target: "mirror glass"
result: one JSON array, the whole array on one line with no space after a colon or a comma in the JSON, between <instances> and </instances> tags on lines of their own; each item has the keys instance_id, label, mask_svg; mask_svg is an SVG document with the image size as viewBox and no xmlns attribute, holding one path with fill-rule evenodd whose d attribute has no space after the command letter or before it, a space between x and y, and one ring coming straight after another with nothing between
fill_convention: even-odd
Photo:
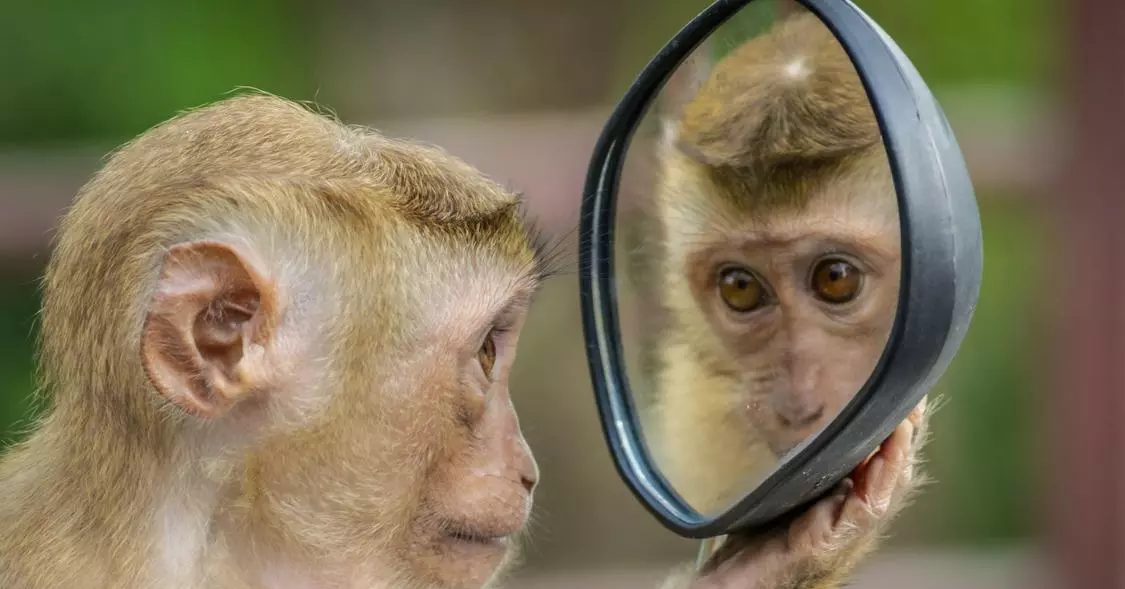
<instances>
[{"instance_id":1,"label":"mirror glass","mask_svg":"<svg viewBox=\"0 0 1125 589\"><path fill-rule=\"evenodd\" d=\"M616 215L615 278L626 375L641 436L653 462L675 493L700 514L716 516L742 498L831 422L874 372L894 324L901 270L900 221L889 161L872 107L852 62L827 26L797 2L756 0L721 26L683 62L649 106L631 141L622 173Z\"/></svg>"}]
</instances>

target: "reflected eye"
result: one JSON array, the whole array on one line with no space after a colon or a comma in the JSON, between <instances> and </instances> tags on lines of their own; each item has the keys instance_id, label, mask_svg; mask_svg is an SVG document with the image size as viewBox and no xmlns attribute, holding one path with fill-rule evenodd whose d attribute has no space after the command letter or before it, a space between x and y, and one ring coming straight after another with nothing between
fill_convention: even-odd
<instances>
[{"instance_id":1,"label":"reflected eye","mask_svg":"<svg viewBox=\"0 0 1125 589\"><path fill-rule=\"evenodd\" d=\"M718 278L718 286L719 294L725 304L734 311L741 313L747 313L760 307L766 301L766 292L764 287L754 274L744 268L738 267L730 267L721 271Z\"/></svg>"},{"instance_id":2,"label":"reflected eye","mask_svg":"<svg viewBox=\"0 0 1125 589\"><path fill-rule=\"evenodd\" d=\"M814 269L810 287L817 297L826 302L836 304L846 303L854 299L859 291L862 279L862 275L859 269L849 262L838 259L827 259L818 263Z\"/></svg>"},{"instance_id":3,"label":"reflected eye","mask_svg":"<svg viewBox=\"0 0 1125 589\"><path fill-rule=\"evenodd\" d=\"M496 361L496 349L494 337L494 333L490 331L477 353L477 359L485 375L491 378L494 365Z\"/></svg>"}]
</instances>

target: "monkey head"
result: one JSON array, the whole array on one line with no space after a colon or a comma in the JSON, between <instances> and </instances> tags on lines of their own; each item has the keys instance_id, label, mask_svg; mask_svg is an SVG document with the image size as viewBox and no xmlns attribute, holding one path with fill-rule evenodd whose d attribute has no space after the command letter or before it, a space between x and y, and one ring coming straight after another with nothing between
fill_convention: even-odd
<instances>
[{"instance_id":1,"label":"monkey head","mask_svg":"<svg viewBox=\"0 0 1125 589\"><path fill-rule=\"evenodd\" d=\"M546 271L541 242L522 220L519 199L446 153L346 126L296 104L268 96L243 96L191 111L151 130L115 154L82 193L64 221L45 282L44 373L57 400L54 421L90 435L72 450L75 467L92 472L87 484L137 492L114 501L139 502L151 511L126 523L166 563L207 556L209 570L232 570L247 583L280 577L330 585L481 587L511 558L528 518L539 471L521 433L507 383L527 307ZM91 294L112 304L90 305ZM105 472L118 472L116 480L99 480Z\"/></svg>"}]
</instances>

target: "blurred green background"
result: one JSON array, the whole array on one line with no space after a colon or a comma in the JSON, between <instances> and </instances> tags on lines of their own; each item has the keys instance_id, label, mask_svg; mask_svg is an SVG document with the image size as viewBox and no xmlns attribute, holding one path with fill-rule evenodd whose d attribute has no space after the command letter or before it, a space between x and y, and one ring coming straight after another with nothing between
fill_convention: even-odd
<instances>
[{"instance_id":1,"label":"blurred green background","mask_svg":"<svg viewBox=\"0 0 1125 589\"><path fill-rule=\"evenodd\" d=\"M76 151L98 155L180 110L220 98L236 87L255 87L296 99L317 99L351 122L605 111L654 51L707 2L663 0L523 2L441 2L209 0L178 2L48 0L6 4L0 30L0 173L24 174L22 162ZM947 401L936 419L930 464L937 481L899 524L895 545L976 547L1033 545L1040 531L1037 512L1040 484L1036 450L1043 363L1039 316L1043 217L1020 167L994 172L981 153L994 157L995 134L1019 136L1051 116L1055 5L1045 0L856 0L902 47L945 105L973 168L982 170L978 190L985 235L985 276L977 315L959 356L937 390ZM13 440L28 410L32 388L37 279L47 251L41 245L0 254L0 428L5 441ZM574 398L588 426L593 413L581 350L561 351L551 346L578 345L572 282L563 282L558 296L546 297L539 324L571 330L567 338L538 337L521 356L524 374L558 368L557 357L566 356ZM576 554L573 558L538 556L543 565L573 566L598 559L548 532L538 550ZM0 184L0 219L32 204L17 183ZM577 485L553 492L550 485L563 483L544 465L547 502L565 512L560 495L582 492ZM603 455L598 456L602 488L619 487ZM528 435L554 427L532 406ZM587 447L599 453L600 432L586 426ZM544 462L567 451L535 447ZM978 120L994 121L987 134L975 127ZM539 434L543 445L568 436ZM56 209L73 194L52 195ZM521 412L536 401L520 398ZM554 389L530 386L542 395ZM986 147L971 149L979 137ZM632 501L618 490L617 500Z\"/></svg>"}]
</instances>

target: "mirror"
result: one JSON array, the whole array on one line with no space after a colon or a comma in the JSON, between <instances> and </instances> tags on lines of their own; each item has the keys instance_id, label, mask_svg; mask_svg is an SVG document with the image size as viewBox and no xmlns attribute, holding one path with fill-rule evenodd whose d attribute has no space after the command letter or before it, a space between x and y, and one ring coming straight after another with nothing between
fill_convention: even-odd
<instances>
[{"instance_id":1,"label":"mirror","mask_svg":"<svg viewBox=\"0 0 1125 589\"><path fill-rule=\"evenodd\" d=\"M623 359L642 440L657 470L690 507L706 515L718 514L746 495L803 444L831 422L871 376L888 341L898 302L901 255L897 199L886 151L871 102L848 55L824 22L798 4L756 1L729 19L689 54L650 103L626 151L616 219L615 267Z\"/></svg>"},{"instance_id":2,"label":"mirror","mask_svg":"<svg viewBox=\"0 0 1125 589\"><path fill-rule=\"evenodd\" d=\"M890 166L871 102L845 49L822 21L798 3L758 1L737 13L688 54L650 104L625 152L614 231L620 240L614 251L623 360L643 442L659 473L693 509L710 516L732 506L834 418L871 376L888 340L898 303L901 262L898 209Z\"/></svg>"},{"instance_id":3,"label":"mirror","mask_svg":"<svg viewBox=\"0 0 1125 589\"><path fill-rule=\"evenodd\" d=\"M665 525L685 536L708 537L767 523L820 496L874 450L927 392L959 347L976 302L982 259L979 218L964 162L940 108L910 63L884 32L850 2L835 0L719 1L686 26L642 72L607 124L591 162L580 235L580 273L588 354L605 434L619 471L632 490Z\"/></svg>"}]
</instances>

